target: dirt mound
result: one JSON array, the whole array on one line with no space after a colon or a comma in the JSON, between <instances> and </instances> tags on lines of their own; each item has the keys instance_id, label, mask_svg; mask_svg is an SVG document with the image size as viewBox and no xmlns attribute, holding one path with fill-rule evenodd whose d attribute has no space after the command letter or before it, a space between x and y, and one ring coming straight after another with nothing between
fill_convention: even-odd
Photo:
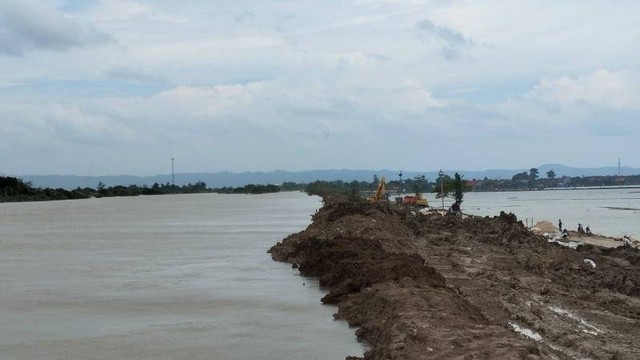
<instances>
[{"instance_id":1,"label":"dirt mound","mask_svg":"<svg viewBox=\"0 0 640 360\"><path fill-rule=\"evenodd\" d=\"M291 262L305 275L317 277L328 292L322 301L338 304L337 316L358 327L357 336L371 347L364 359L640 359L639 329L636 324L640 318L640 252L623 248L605 249L592 246L582 246L574 250L552 243L526 229L514 215L504 213L492 218L462 218L458 216L422 215L394 206L333 202L322 208L305 231L289 237L269 250L275 260Z\"/></svg>"},{"instance_id":2,"label":"dirt mound","mask_svg":"<svg viewBox=\"0 0 640 360\"><path fill-rule=\"evenodd\" d=\"M418 281L429 286L440 287L445 287L445 280L436 270L424 264L424 259L417 254L395 253L386 253L378 243L360 239L351 239L340 238L322 241L318 239L309 239L297 249L306 255L298 266L303 275L319 277L321 286L327 287L330 291L328 295L323 298L323 302L330 303L335 303L343 299L345 295L360 291L375 284L391 281L395 282L406 278Z\"/></svg>"}]
</instances>

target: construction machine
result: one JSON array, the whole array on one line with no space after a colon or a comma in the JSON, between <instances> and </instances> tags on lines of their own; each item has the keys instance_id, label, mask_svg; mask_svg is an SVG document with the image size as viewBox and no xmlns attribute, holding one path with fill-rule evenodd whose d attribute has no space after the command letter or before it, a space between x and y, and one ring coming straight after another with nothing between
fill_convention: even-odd
<instances>
[{"instance_id":1,"label":"construction machine","mask_svg":"<svg viewBox=\"0 0 640 360\"><path fill-rule=\"evenodd\" d=\"M376 191L373 196L368 198L367 201L371 203L376 203L382 200L386 200L386 196L385 192L386 188L386 180L384 176L380 178Z\"/></svg>"},{"instance_id":2,"label":"construction machine","mask_svg":"<svg viewBox=\"0 0 640 360\"><path fill-rule=\"evenodd\" d=\"M422 196L420 192L416 192L415 195L410 195L404 196L402 203L404 205L423 207L427 207L428 205L427 199L423 197Z\"/></svg>"}]
</instances>

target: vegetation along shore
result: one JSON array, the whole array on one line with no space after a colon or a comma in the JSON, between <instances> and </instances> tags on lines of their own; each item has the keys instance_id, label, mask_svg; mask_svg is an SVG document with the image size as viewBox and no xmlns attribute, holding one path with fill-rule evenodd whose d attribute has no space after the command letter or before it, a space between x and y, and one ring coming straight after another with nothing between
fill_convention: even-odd
<instances>
[{"instance_id":1,"label":"vegetation along shore","mask_svg":"<svg viewBox=\"0 0 640 360\"><path fill-rule=\"evenodd\" d=\"M93 197L131 196L148 195L211 193L259 194L261 193L280 192L280 186L272 185L259 185L251 184L240 187L228 187L209 189L203 181L180 186L167 183L163 184L156 183L151 186L139 186L135 185L106 187L102 182L95 188L78 188L71 190L59 188L55 189L34 187L29 183L15 177L0 177L0 202L38 201L80 199L85 199Z\"/></svg>"},{"instance_id":2,"label":"vegetation along shore","mask_svg":"<svg viewBox=\"0 0 640 360\"><path fill-rule=\"evenodd\" d=\"M305 182L285 181L279 184L245 184L241 186L225 186L210 188L202 181L179 185L167 182L144 185L121 185L107 186L99 180L96 187L77 187L73 189L59 188L45 188L37 187L17 177L0 176L0 202L13 201L29 201L79 199L95 197L152 195L191 193L203 193L207 192L233 194L257 194L284 191L301 191L320 196L327 193L370 193L376 190L380 180L375 174L370 181L320 180ZM486 177L482 179L466 179L457 173L452 176L445 173L431 180L422 174L408 178L388 179L386 188L395 192L439 192L442 188L446 194L453 190L456 175L463 179L464 191L516 191L570 188L640 186L640 175L574 176L576 177L563 176L557 177L553 168L541 176L537 168L532 168L527 172L521 172L514 175L509 179L492 179Z\"/></svg>"}]
</instances>

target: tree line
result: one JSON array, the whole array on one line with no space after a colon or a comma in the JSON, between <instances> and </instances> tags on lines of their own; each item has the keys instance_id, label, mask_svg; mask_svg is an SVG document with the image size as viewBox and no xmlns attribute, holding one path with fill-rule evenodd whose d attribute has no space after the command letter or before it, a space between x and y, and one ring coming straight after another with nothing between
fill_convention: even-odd
<instances>
[{"instance_id":1,"label":"tree line","mask_svg":"<svg viewBox=\"0 0 640 360\"><path fill-rule=\"evenodd\" d=\"M94 197L98 198L102 197L125 196L154 195L168 194L197 193L210 192L205 183L201 182L179 186L170 184L154 184L150 187L145 185L141 186L136 185L107 187L104 183L100 182L96 188L87 187L70 190L59 188L55 189L34 187L31 183L25 182L21 179L14 177L4 177L0 176L0 202L33 201L55 200L84 199Z\"/></svg>"},{"instance_id":2,"label":"tree line","mask_svg":"<svg viewBox=\"0 0 640 360\"><path fill-rule=\"evenodd\" d=\"M617 186L640 185L640 175L620 176L613 175L597 176L582 176L570 177L566 176L558 177L553 169L546 172L542 177L537 168L531 168L528 172L524 171L516 174L510 179L493 179L485 178L481 180L472 180L473 191L539 190L545 189L562 188L596 187L613 186Z\"/></svg>"},{"instance_id":3,"label":"tree line","mask_svg":"<svg viewBox=\"0 0 640 360\"><path fill-rule=\"evenodd\" d=\"M234 187L208 188L205 182L190 183L180 186L168 183L162 184L155 183L151 185L107 186L100 181L95 189L88 187L69 190L59 188L55 189L35 187L30 183L16 177L8 177L0 176L0 202L38 201L80 199L122 196L157 195L174 194L217 193L232 194L257 194L277 192L281 191L281 186L268 184L264 185L249 184L241 187Z\"/></svg>"},{"instance_id":4,"label":"tree line","mask_svg":"<svg viewBox=\"0 0 640 360\"><path fill-rule=\"evenodd\" d=\"M84 187L71 190L34 187L31 183L15 177L0 177L0 202L81 199L98 197L207 193L240 194L259 194L286 191L302 191L312 195L340 194L354 199L362 199L376 190L381 180L378 176L373 175L372 181L345 181L341 180L327 181L320 180L308 183L285 182L280 185L271 185L250 184L238 187L208 188L204 181L180 186L168 183L151 185L107 186L101 181L96 188ZM436 193L437 197L453 195L456 200L462 201L463 193L469 191L492 191L548 189L548 188L640 185L640 175L622 176L557 177L554 170L548 170L542 178L537 168L532 168L527 172L516 173L511 179L477 179L467 180L457 173L452 177L446 173L430 182L424 175L402 180L398 179L386 181L387 192L410 193Z\"/></svg>"},{"instance_id":5,"label":"tree line","mask_svg":"<svg viewBox=\"0 0 640 360\"><path fill-rule=\"evenodd\" d=\"M411 193L421 194L429 192L436 193L436 198L452 196L458 203L462 203L464 193L472 189L467 181L460 174L456 172L453 177L445 174L439 177L433 182L429 182L424 175L402 180L399 179L386 182L386 189L388 193L406 194ZM289 189L304 191L310 195L316 195L324 197L328 194L339 194L347 197L353 201L362 200L377 190L380 180L378 176L374 175L373 181L369 182L365 181L356 181L346 182L341 180L331 181L317 181L306 184L296 184L290 183Z\"/></svg>"},{"instance_id":6,"label":"tree line","mask_svg":"<svg viewBox=\"0 0 640 360\"><path fill-rule=\"evenodd\" d=\"M240 187L226 187L218 188L211 191L213 192L225 194L259 194L281 192L281 186L269 184L265 185L250 184Z\"/></svg>"}]
</instances>

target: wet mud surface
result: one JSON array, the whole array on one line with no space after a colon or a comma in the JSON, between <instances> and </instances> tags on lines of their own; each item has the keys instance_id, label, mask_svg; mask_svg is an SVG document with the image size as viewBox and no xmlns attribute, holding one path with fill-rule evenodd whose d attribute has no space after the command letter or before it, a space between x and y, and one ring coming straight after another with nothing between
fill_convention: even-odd
<instances>
[{"instance_id":1,"label":"wet mud surface","mask_svg":"<svg viewBox=\"0 0 640 360\"><path fill-rule=\"evenodd\" d=\"M317 277L329 293L321 301L338 305L337 318L345 319L354 328L359 339L369 346L364 359L640 359L640 251L623 248L603 248L585 244L575 250L561 246L531 232L510 213L490 218L462 218L457 216L423 215L384 204L369 204L332 202L324 206L314 217L313 222L305 231L290 236L269 250L274 260L292 263L303 275Z\"/></svg>"}]
</instances>

